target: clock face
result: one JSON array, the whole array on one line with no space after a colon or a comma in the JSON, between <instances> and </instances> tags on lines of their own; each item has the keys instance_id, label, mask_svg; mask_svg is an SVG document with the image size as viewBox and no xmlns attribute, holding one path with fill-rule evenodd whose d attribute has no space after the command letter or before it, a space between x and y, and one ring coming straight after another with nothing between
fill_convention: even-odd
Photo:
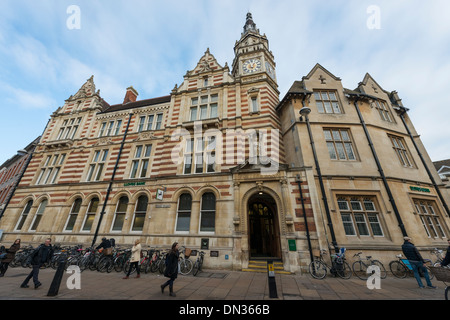
<instances>
[{"instance_id":1,"label":"clock face","mask_svg":"<svg viewBox=\"0 0 450 320\"><path fill-rule=\"evenodd\" d=\"M268 62L266 62L265 67L266 65L266 70L270 77L273 77L271 78L275 79L275 71L271 64Z\"/></svg>"},{"instance_id":2,"label":"clock face","mask_svg":"<svg viewBox=\"0 0 450 320\"><path fill-rule=\"evenodd\" d=\"M249 59L243 63L243 71L246 73L253 73L259 71L261 68L261 61L258 59Z\"/></svg>"}]
</instances>

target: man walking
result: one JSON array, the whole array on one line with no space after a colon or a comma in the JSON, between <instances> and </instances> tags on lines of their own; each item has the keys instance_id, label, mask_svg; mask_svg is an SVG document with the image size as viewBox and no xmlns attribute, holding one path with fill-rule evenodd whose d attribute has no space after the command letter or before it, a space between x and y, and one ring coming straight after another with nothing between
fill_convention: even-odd
<instances>
[{"instance_id":1,"label":"man walking","mask_svg":"<svg viewBox=\"0 0 450 320\"><path fill-rule=\"evenodd\" d=\"M42 244L36 249L34 251L31 255L32 270L22 284L20 288L28 288L28 282L32 277L36 289L43 284L38 280L39 271L41 266L45 263L50 261L53 255L53 248L51 244L51 239L47 238L44 244Z\"/></svg>"},{"instance_id":2,"label":"man walking","mask_svg":"<svg viewBox=\"0 0 450 320\"><path fill-rule=\"evenodd\" d=\"M424 288L422 281L419 274L419 269L421 270L425 277L427 283L427 287L435 289L436 287L432 285L429 276L427 269L424 266L425 261L424 260L417 249L411 241L411 238L407 237L404 237L404 243L402 246L402 250L405 256L409 261L413 270L416 279L420 288Z\"/></svg>"}]
</instances>

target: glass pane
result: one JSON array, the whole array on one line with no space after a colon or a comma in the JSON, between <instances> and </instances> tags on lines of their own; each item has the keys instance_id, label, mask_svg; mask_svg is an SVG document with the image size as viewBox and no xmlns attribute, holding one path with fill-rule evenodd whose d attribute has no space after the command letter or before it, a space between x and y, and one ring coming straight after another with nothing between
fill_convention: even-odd
<instances>
[{"instance_id":1,"label":"glass pane","mask_svg":"<svg viewBox=\"0 0 450 320\"><path fill-rule=\"evenodd\" d=\"M146 148L145 152L144 157L149 158L151 154L152 146L153 145L147 145Z\"/></svg>"},{"instance_id":2,"label":"glass pane","mask_svg":"<svg viewBox=\"0 0 450 320\"><path fill-rule=\"evenodd\" d=\"M201 119L206 119L207 117L207 105L204 105L200 106L200 119L203 120Z\"/></svg>"},{"instance_id":3,"label":"glass pane","mask_svg":"<svg viewBox=\"0 0 450 320\"><path fill-rule=\"evenodd\" d=\"M324 105L325 107L326 113L333 113L333 110L331 106L331 103L326 101L325 103L324 101Z\"/></svg>"},{"instance_id":4,"label":"glass pane","mask_svg":"<svg viewBox=\"0 0 450 320\"><path fill-rule=\"evenodd\" d=\"M335 113L341 113L340 109L339 104L338 102L332 102L332 106L334 114Z\"/></svg>"},{"instance_id":5,"label":"glass pane","mask_svg":"<svg viewBox=\"0 0 450 320\"><path fill-rule=\"evenodd\" d=\"M215 212L213 211L205 211L207 212L202 212L201 214L200 231L205 232L214 232L215 230Z\"/></svg>"},{"instance_id":6,"label":"glass pane","mask_svg":"<svg viewBox=\"0 0 450 320\"><path fill-rule=\"evenodd\" d=\"M345 143L345 147L347 154L349 160L354 160L356 159L354 154L352 144L350 143Z\"/></svg>"},{"instance_id":7,"label":"glass pane","mask_svg":"<svg viewBox=\"0 0 450 320\"><path fill-rule=\"evenodd\" d=\"M362 211L362 209L361 202L359 201L350 201L352 210L355 211Z\"/></svg>"},{"instance_id":8,"label":"glass pane","mask_svg":"<svg viewBox=\"0 0 450 320\"><path fill-rule=\"evenodd\" d=\"M135 216L133 224L132 231L142 231L143 229L144 224L145 220L145 214L135 214Z\"/></svg>"},{"instance_id":9,"label":"glass pane","mask_svg":"<svg viewBox=\"0 0 450 320\"><path fill-rule=\"evenodd\" d=\"M338 204L339 210L341 210L348 211L349 209L348 202L344 200L338 200Z\"/></svg>"},{"instance_id":10,"label":"glass pane","mask_svg":"<svg viewBox=\"0 0 450 320\"><path fill-rule=\"evenodd\" d=\"M142 153L142 146L138 146L136 149L135 156L135 158L140 158Z\"/></svg>"},{"instance_id":11,"label":"glass pane","mask_svg":"<svg viewBox=\"0 0 450 320\"><path fill-rule=\"evenodd\" d=\"M345 160L347 159L345 154L344 147L342 143L338 143L334 144L336 145L337 152L339 157L339 160Z\"/></svg>"},{"instance_id":12,"label":"glass pane","mask_svg":"<svg viewBox=\"0 0 450 320\"><path fill-rule=\"evenodd\" d=\"M69 217L69 219L65 230L68 231L72 231L77 218L77 214L70 214Z\"/></svg>"},{"instance_id":13,"label":"glass pane","mask_svg":"<svg viewBox=\"0 0 450 320\"><path fill-rule=\"evenodd\" d=\"M341 141L341 137L339 131L340 130L332 130L333 138L336 141Z\"/></svg>"},{"instance_id":14,"label":"glass pane","mask_svg":"<svg viewBox=\"0 0 450 320\"><path fill-rule=\"evenodd\" d=\"M201 104L207 104L208 102L208 96L202 96L201 99Z\"/></svg>"},{"instance_id":15,"label":"glass pane","mask_svg":"<svg viewBox=\"0 0 450 320\"><path fill-rule=\"evenodd\" d=\"M141 116L140 119L139 125L138 128L138 132L139 132L143 131L146 117L145 116Z\"/></svg>"},{"instance_id":16,"label":"glass pane","mask_svg":"<svg viewBox=\"0 0 450 320\"><path fill-rule=\"evenodd\" d=\"M189 211L191 210L192 198L190 194L182 194L180 197L179 204L179 208L178 208L181 212L181 210L185 210Z\"/></svg>"},{"instance_id":17,"label":"glass pane","mask_svg":"<svg viewBox=\"0 0 450 320\"><path fill-rule=\"evenodd\" d=\"M30 230L36 230L39 224L42 217L42 215L36 215L35 220L33 224L33 225Z\"/></svg>"},{"instance_id":18,"label":"glass pane","mask_svg":"<svg viewBox=\"0 0 450 320\"><path fill-rule=\"evenodd\" d=\"M93 198L90 203L88 210L88 213L96 213L98 208L99 200L98 198Z\"/></svg>"},{"instance_id":19,"label":"glass pane","mask_svg":"<svg viewBox=\"0 0 450 320\"><path fill-rule=\"evenodd\" d=\"M378 220L378 216L375 214L369 214L368 217L372 231L374 236L383 236L383 232L382 231L381 226Z\"/></svg>"},{"instance_id":20,"label":"glass pane","mask_svg":"<svg viewBox=\"0 0 450 320\"><path fill-rule=\"evenodd\" d=\"M116 213L116 215L113 227L112 228L113 231L121 231L123 226L125 215L125 213Z\"/></svg>"},{"instance_id":21,"label":"glass pane","mask_svg":"<svg viewBox=\"0 0 450 320\"><path fill-rule=\"evenodd\" d=\"M314 97L316 101L322 100L321 99L320 94L318 92L314 92Z\"/></svg>"},{"instance_id":22,"label":"glass pane","mask_svg":"<svg viewBox=\"0 0 450 320\"><path fill-rule=\"evenodd\" d=\"M327 145L330 156L331 159L333 160L337 160L337 155L335 150L334 145L332 142L328 142Z\"/></svg>"},{"instance_id":23,"label":"glass pane","mask_svg":"<svg viewBox=\"0 0 450 320\"><path fill-rule=\"evenodd\" d=\"M147 211L148 201L148 197L146 196L140 196L138 199L136 210L136 212L145 212Z\"/></svg>"},{"instance_id":24,"label":"glass pane","mask_svg":"<svg viewBox=\"0 0 450 320\"><path fill-rule=\"evenodd\" d=\"M356 235L351 216L348 214L342 214L341 216L343 221L344 231L345 229L345 234L351 236Z\"/></svg>"},{"instance_id":25,"label":"glass pane","mask_svg":"<svg viewBox=\"0 0 450 320\"><path fill-rule=\"evenodd\" d=\"M324 110L323 103L321 101L317 101L316 104L317 108L319 113L322 113L326 112Z\"/></svg>"},{"instance_id":26,"label":"glass pane","mask_svg":"<svg viewBox=\"0 0 450 320\"><path fill-rule=\"evenodd\" d=\"M82 200L80 199L78 199L74 202L71 213L75 213L78 214L80 210L82 202Z\"/></svg>"},{"instance_id":27,"label":"glass pane","mask_svg":"<svg viewBox=\"0 0 450 320\"><path fill-rule=\"evenodd\" d=\"M28 214L30 211L33 204L33 202L34 201L30 200L25 207L25 208L23 212L23 214Z\"/></svg>"},{"instance_id":28,"label":"glass pane","mask_svg":"<svg viewBox=\"0 0 450 320\"><path fill-rule=\"evenodd\" d=\"M365 200L364 202L364 206L366 211L376 211L375 208L375 207L373 202L369 200Z\"/></svg>"},{"instance_id":29,"label":"glass pane","mask_svg":"<svg viewBox=\"0 0 450 320\"><path fill-rule=\"evenodd\" d=\"M178 215L177 222L176 231L189 231L190 227L190 212L179 212Z\"/></svg>"},{"instance_id":30,"label":"glass pane","mask_svg":"<svg viewBox=\"0 0 450 320\"><path fill-rule=\"evenodd\" d=\"M192 100L192 105L198 105L198 98L192 98L192 99L191 102Z\"/></svg>"},{"instance_id":31,"label":"glass pane","mask_svg":"<svg viewBox=\"0 0 450 320\"><path fill-rule=\"evenodd\" d=\"M342 130L341 133L343 141L350 141L350 137L349 136L348 131L344 130Z\"/></svg>"},{"instance_id":32,"label":"glass pane","mask_svg":"<svg viewBox=\"0 0 450 320\"><path fill-rule=\"evenodd\" d=\"M211 95L211 102L218 102L218 94L214 94L216 95Z\"/></svg>"},{"instance_id":33,"label":"glass pane","mask_svg":"<svg viewBox=\"0 0 450 320\"><path fill-rule=\"evenodd\" d=\"M329 100L328 97L327 93L325 92L321 92L322 101L323 100Z\"/></svg>"},{"instance_id":34,"label":"glass pane","mask_svg":"<svg viewBox=\"0 0 450 320\"><path fill-rule=\"evenodd\" d=\"M329 92L330 101L331 100L337 100L336 96L334 92Z\"/></svg>"},{"instance_id":35,"label":"glass pane","mask_svg":"<svg viewBox=\"0 0 450 320\"><path fill-rule=\"evenodd\" d=\"M95 216L94 214L91 214L87 215L82 231L90 231L92 227L94 220Z\"/></svg>"},{"instance_id":36,"label":"glass pane","mask_svg":"<svg viewBox=\"0 0 450 320\"><path fill-rule=\"evenodd\" d=\"M161 128L162 122L162 116L163 116L162 114L158 114L157 117L156 123L156 127L155 130L159 130Z\"/></svg>"},{"instance_id":37,"label":"glass pane","mask_svg":"<svg viewBox=\"0 0 450 320\"><path fill-rule=\"evenodd\" d=\"M37 214L43 214L47 205L48 201L47 200L43 200L39 206L38 211L37 209Z\"/></svg>"},{"instance_id":38,"label":"glass pane","mask_svg":"<svg viewBox=\"0 0 450 320\"><path fill-rule=\"evenodd\" d=\"M96 174L95 181L99 181L103 170L103 166L104 166L102 163L98 165L97 176Z\"/></svg>"},{"instance_id":39,"label":"glass pane","mask_svg":"<svg viewBox=\"0 0 450 320\"><path fill-rule=\"evenodd\" d=\"M216 198L214 194L212 193L205 193L202 197L202 205L201 209L204 210L215 210Z\"/></svg>"},{"instance_id":40,"label":"glass pane","mask_svg":"<svg viewBox=\"0 0 450 320\"><path fill-rule=\"evenodd\" d=\"M190 155L188 155L186 156L185 157L184 174L190 174L192 171L192 156Z\"/></svg>"},{"instance_id":41,"label":"glass pane","mask_svg":"<svg viewBox=\"0 0 450 320\"><path fill-rule=\"evenodd\" d=\"M152 130L153 125L154 115L152 115L148 116L147 130Z\"/></svg>"},{"instance_id":42,"label":"glass pane","mask_svg":"<svg viewBox=\"0 0 450 320\"><path fill-rule=\"evenodd\" d=\"M218 115L218 107L216 103L215 104L211 104L210 109L211 109L210 112L210 118L216 118Z\"/></svg>"},{"instance_id":43,"label":"glass pane","mask_svg":"<svg viewBox=\"0 0 450 320\"><path fill-rule=\"evenodd\" d=\"M366 223L364 215L360 214L355 214L355 220L357 225L358 231L361 236L367 236L369 235L369 231Z\"/></svg>"},{"instance_id":44,"label":"glass pane","mask_svg":"<svg viewBox=\"0 0 450 320\"><path fill-rule=\"evenodd\" d=\"M147 159L142 161L142 166L140 176L142 178L146 177L147 173L149 160L148 161Z\"/></svg>"},{"instance_id":45,"label":"glass pane","mask_svg":"<svg viewBox=\"0 0 450 320\"><path fill-rule=\"evenodd\" d=\"M197 107L193 107L195 108L191 108L190 115L190 121L194 121L197 120Z\"/></svg>"},{"instance_id":46,"label":"glass pane","mask_svg":"<svg viewBox=\"0 0 450 320\"><path fill-rule=\"evenodd\" d=\"M331 141L333 140L332 137L330 130L324 130L324 134L325 138L327 141Z\"/></svg>"},{"instance_id":47,"label":"glass pane","mask_svg":"<svg viewBox=\"0 0 450 320\"><path fill-rule=\"evenodd\" d=\"M128 203L128 198L126 196L119 198L119 203L117 208L117 212L124 213L126 212Z\"/></svg>"},{"instance_id":48,"label":"glass pane","mask_svg":"<svg viewBox=\"0 0 450 320\"><path fill-rule=\"evenodd\" d=\"M103 153L103 155L101 161L104 162L105 162L108 155L108 150L104 150Z\"/></svg>"}]
</instances>

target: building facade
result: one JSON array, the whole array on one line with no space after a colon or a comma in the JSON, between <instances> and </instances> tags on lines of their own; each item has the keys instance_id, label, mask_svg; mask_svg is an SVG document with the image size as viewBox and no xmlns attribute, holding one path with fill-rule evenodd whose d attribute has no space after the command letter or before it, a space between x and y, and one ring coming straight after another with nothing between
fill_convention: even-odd
<instances>
[{"instance_id":1,"label":"building facade","mask_svg":"<svg viewBox=\"0 0 450 320\"><path fill-rule=\"evenodd\" d=\"M442 203L414 150L398 114L401 108L391 102L393 94L386 93L368 74L357 90L344 89L339 79L318 64L302 81L297 81L280 102L277 82L275 58L270 50L268 38L257 29L252 17L248 13L243 32L234 47L235 56L230 68L226 62L222 67L208 49L193 69L186 72L181 85L177 84L167 96L138 100L138 92L132 87L127 88L123 103L110 105L101 97L92 77L53 114L0 224L4 232L2 240L8 242L20 237L23 242L36 244L51 236L55 243L92 245L102 237L115 238L118 244L131 246L138 237L148 247L167 248L175 241L189 248L207 252L206 267L245 270L253 259L276 259L282 262L285 270L295 272L306 268L317 249L334 250L344 246L349 249L381 252L387 256L399 249L404 231L420 236L420 246L427 247L443 244L449 232L449 220ZM369 131L385 173L382 179L367 141L364 127ZM427 154L406 114L407 122L422 153ZM300 119L299 110L309 107L311 112ZM362 122L353 105L356 101L364 118ZM390 201L393 197L397 206L395 211ZM435 181L440 181L434 170Z\"/></svg>"}]
</instances>

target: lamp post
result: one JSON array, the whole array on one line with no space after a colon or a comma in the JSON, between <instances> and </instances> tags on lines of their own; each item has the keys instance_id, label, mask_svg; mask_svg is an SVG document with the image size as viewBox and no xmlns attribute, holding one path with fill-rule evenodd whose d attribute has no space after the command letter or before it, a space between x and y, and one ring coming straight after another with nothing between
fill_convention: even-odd
<instances>
[{"instance_id":1,"label":"lamp post","mask_svg":"<svg viewBox=\"0 0 450 320\"><path fill-rule=\"evenodd\" d=\"M302 122L304 117L306 123L312 149L315 163L316 170L318 175L319 183L322 195L322 198L326 214L327 219L327 223L329 228L332 240L332 244L336 253L340 251L336 239L332 222L326 194L322 176L315 147L315 145L308 116L311 112L310 108L304 106L305 96L302 102L303 107L300 111L301 118L300 119Z\"/></svg>"}]
</instances>

